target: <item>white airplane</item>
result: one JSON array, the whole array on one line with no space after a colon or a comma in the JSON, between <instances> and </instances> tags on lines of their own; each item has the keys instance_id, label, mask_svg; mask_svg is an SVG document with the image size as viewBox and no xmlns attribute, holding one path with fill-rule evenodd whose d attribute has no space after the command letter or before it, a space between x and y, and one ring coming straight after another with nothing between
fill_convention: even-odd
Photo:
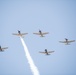
<instances>
[{"instance_id":1,"label":"white airplane","mask_svg":"<svg viewBox=\"0 0 76 75\"><path fill-rule=\"evenodd\" d=\"M4 51L4 50L9 48L7 47L1 48L1 45L0 47L0 52Z\"/></svg>"},{"instance_id":2,"label":"white airplane","mask_svg":"<svg viewBox=\"0 0 76 75\"><path fill-rule=\"evenodd\" d=\"M13 35L24 37L23 36L29 33L21 33L18 29L18 33L13 33Z\"/></svg>"},{"instance_id":3,"label":"white airplane","mask_svg":"<svg viewBox=\"0 0 76 75\"><path fill-rule=\"evenodd\" d=\"M44 52L40 52L38 53L42 53L47 55L51 55L49 54L55 52L53 51L47 51L47 50L46 48Z\"/></svg>"},{"instance_id":4,"label":"white airplane","mask_svg":"<svg viewBox=\"0 0 76 75\"><path fill-rule=\"evenodd\" d=\"M69 44L76 41L74 40L69 40L66 38L65 37L65 41L59 41L60 43L64 43L66 45L71 45Z\"/></svg>"},{"instance_id":5,"label":"white airplane","mask_svg":"<svg viewBox=\"0 0 76 75\"><path fill-rule=\"evenodd\" d=\"M49 33L50 32L42 32L40 29L38 33L34 33L32 34L40 35L41 37L45 37L43 36Z\"/></svg>"}]
</instances>

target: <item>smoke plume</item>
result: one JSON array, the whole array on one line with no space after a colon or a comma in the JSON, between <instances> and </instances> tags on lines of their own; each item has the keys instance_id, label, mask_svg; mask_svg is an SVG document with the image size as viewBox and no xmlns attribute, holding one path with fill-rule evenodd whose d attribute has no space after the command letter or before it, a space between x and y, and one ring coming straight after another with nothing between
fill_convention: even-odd
<instances>
[{"instance_id":1,"label":"smoke plume","mask_svg":"<svg viewBox=\"0 0 76 75\"><path fill-rule=\"evenodd\" d=\"M32 70L33 75L40 75L38 69L35 65L32 58L31 57L31 56L25 43L22 37L20 37L23 47L24 47L25 55L27 59L30 66L31 72Z\"/></svg>"}]
</instances>

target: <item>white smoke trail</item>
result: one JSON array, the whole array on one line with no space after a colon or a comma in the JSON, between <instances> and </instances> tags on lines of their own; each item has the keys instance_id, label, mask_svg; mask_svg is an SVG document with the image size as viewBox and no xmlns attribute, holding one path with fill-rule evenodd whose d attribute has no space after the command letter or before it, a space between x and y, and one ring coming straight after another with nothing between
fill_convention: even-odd
<instances>
[{"instance_id":1,"label":"white smoke trail","mask_svg":"<svg viewBox=\"0 0 76 75\"><path fill-rule=\"evenodd\" d=\"M31 69L33 73L33 75L40 75L38 70L33 61L31 57L27 47L22 37L20 37L22 44L23 45L26 56Z\"/></svg>"}]
</instances>

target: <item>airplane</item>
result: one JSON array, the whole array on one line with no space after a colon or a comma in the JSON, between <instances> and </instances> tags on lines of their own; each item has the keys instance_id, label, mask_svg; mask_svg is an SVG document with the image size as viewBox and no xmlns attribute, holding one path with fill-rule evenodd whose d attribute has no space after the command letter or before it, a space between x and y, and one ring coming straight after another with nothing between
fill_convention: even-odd
<instances>
[{"instance_id":1,"label":"airplane","mask_svg":"<svg viewBox=\"0 0 76 75\"><path fill-rule=\"evenodd\" d=\"M9 48L7 47L2 48L0 45L0 52L4 51L4 50Z\"/></svg>"},{"instance_id":2,"label":"airplane","mask_svg":"<svg viewBox=\"0 0 76 75\"><path fill-rule=\"evenodd\" d=\"M69 44L76 41L74 40L69 40L66 38L65 37L65 41L59 41L60 43L64 43L66 45L71 45Z\"/></svg>"},{"instance_id":3,"label":"airplane","mask_svg":"<svg viewBox=\"0 0 76 75\"><path fill-rule=\"evenodd\" d=\"M13 33L13 35L24 37L23 36L29 33L20 33L22 32L18 30L18 33Z\"/></svg>"},{"instance_id":4,"label":"airplane","mask_svg":"<svg viewBox=\"0 0 76 75\"><path fill-rule=\"evenodd\" d=\"M49 33L50 32L42 32L40 29L38 33L34 33L32 34L40 35L41 37L45 37L43 36Z\"/></svg>"},{"instance_id":5,"label":"airplane","mask_svg":"<svg viewBox=\"0 0 76 75\"><path fill-rule=\"evenodd\" d=\"M46 48L44 52L40 52L38 53L42 53L47 55L51 55L49 54L55 52L53 51L47 51L47 50Z\"/></svg>"}]
</instances>

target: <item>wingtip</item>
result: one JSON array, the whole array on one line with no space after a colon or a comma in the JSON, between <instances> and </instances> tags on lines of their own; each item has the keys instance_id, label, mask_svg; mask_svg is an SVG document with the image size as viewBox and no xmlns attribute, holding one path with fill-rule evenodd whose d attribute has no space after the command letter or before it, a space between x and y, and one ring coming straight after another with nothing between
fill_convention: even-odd
<instances>
[{"instance_id":1,"label":"wingtip","mask_svg":"<svg viewBox=\"0 0 76 75\"><path fill-rule=\"evenodd\" d=\"M59 42L61 42L60 40Z\"/></svg>"},{"instance_id":2,"label":"wingtip","mask_svg":"<svg viewBox=\"0 0 76 75\"><path fill-rule=\"evenodd\" d=\"M75 43L75 40L74 41Z\"/></svg>"}]
</instances>

